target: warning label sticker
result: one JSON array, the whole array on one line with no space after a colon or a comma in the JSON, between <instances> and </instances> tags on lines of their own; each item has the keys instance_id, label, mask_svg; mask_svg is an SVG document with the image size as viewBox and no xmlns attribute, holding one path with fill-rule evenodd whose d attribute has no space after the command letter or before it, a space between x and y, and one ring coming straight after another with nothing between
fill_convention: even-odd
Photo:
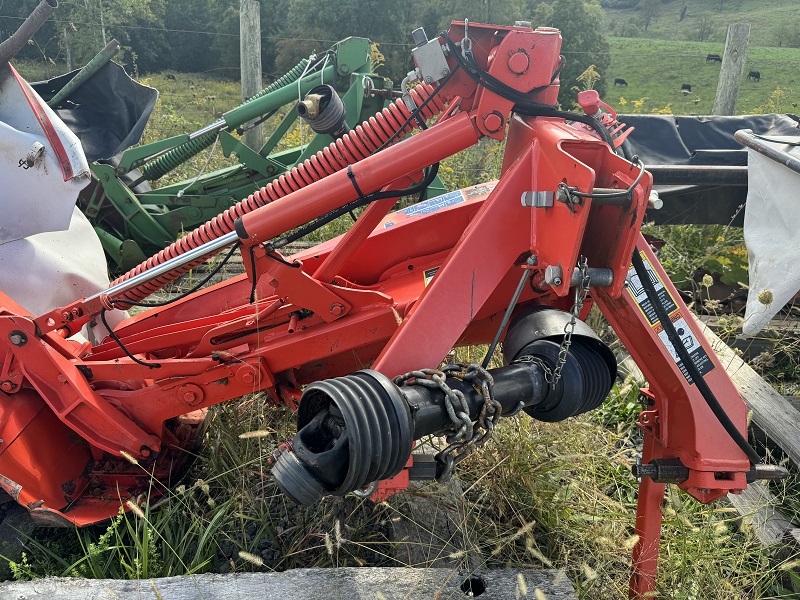
<instances>
[{"instance_id":1,"label":"warning label sticker","mask_svg":"<svg viewBox=\"0 0 800 600\"><path fill-rule=\"evenodd\" d=\"M712 362L680 311L676 311L670 318L683 345L686 349L694 365L702 376L711 371L714 367ZM672 357L689 383L694 383L684 364L680 359L674 347L660 323L659 323L655 329L660 339L669 352Z\"/></svg>"},{"instance_id":2,"label":"warning label sticker","mask_svg":"<svg viewBox=\"0 0 800 600\"><path fill-rule=\"evenodd\" d=\"M643 260L648 276L654 287L658 301L665 309L683 346L686 350L692 362L702 376L712 370L714 366L706 351L690 327L683 314L646 257L642 255ZM632 266L626 277L626 288L670 355L681 371L686 380L692 385L693 381L684 363L680 358L662 325L640 279Z\"/></svg>"},{"instance_id":3,"label":"warning label sticker","mask_svg":"<svg viewBox=\"0 0 800 600\"><path fill-rule=\"evenodd\" d=\"M438 265L437 267L428 269L423 272L424 276L424 284L426 288L440 268Z\"/></svg>"},{"instance_id":4,"label":"warning label sticker","mask_svg":"<svg viewBox=\"0 0 800 600\"><path fill-rule=\"evenodd\" d=\"M634 299L651 325L658 323L658 318L655 309L648 298L644 287L634 269L631 266L626 279L626 287ZM665 309L668 314L672 314L677 308L676 304L648 260L643 257L644 264L651 282L655 289L658 300Z\"/></svg>"}]
</instances>

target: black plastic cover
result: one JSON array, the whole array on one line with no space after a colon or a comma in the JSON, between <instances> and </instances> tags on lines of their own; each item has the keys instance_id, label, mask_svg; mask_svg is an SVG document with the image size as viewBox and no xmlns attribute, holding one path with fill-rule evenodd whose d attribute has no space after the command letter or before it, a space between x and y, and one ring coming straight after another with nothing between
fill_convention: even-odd
<instances>
[{"instance_id":1,"label":"black plastic cover","mask_svg":"<svg viewBox=\"0 0 800 600\"><path fill-rule=\"evenodd\" d=\"M772 114L732 116L694 116L629 114L619 116L620 121L636 128L621 147L627 159L637 154L646 164L677 165L706 165L743 166L747 164L747 151L733 136L739 129L751 129L755 133L763 135L797 135L800 118L794 115Z\"/></svg>"},{"instance_id":2,"label":"black plastic cover","mask_svg":"<svg viewBox=\"0 0 800 600\"><path fill-rule=\"evenodd\" d=\"M774 114L731 116L693 116L628 114L618 116L619 120L636 128L620 148L627 159L636 154L646 165L678 165L747 166L747 150L733 138L735 132L741 129L750 129L756 134L772 136L798 135L800 118L791 114ZM742 225L744 212L736 209L746 201L747 186L660 186L656 187L664 201L663 209L648 211L647 220L659 224L693 223L700 224L708 223L728 224L736 213L733 225Z\"/></svg>"},{"instance_id":3,"label":"black plastic cover","mask_svg":"<svg viewBox=\"0 0 800 600\"><path fill-rule=\"evenodd\" d=\"M108 159L139 142L150 115L158 98L157 90L139 83L130 78L121 66L113 62L109 62L87 80L53 110L78 137L89 162ZM75 70L52 79L32 84L37 93L46 101L65 86L79 71Z\"/></svg>"}]
</instances>

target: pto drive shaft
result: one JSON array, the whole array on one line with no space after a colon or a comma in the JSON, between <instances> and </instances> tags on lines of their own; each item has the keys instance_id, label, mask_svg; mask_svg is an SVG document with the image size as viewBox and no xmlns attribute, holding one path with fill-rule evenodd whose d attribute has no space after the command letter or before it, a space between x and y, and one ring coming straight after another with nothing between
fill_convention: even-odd
<instances>
[{"instance_id":1,"label":"pto drive shaft","mask_svg":"<svg viewBox=\"0 0 800 600\"><path fill-rule=\"evenodd\" d=\"M448 376L443 385L400 385L407 377L392 380L377 371L363 370L347 376L313 383L303 393L298 412L298 432L291 443L283 446L273 468L273 473L279 486L294 502L307 505L315 503L324 495L343 495L399 473L408 461L414 441L433 434L452 434L464 419L469 424L478 418L487 402L486 396L470 381ZM566 355L561 354L564 323L570 319L568 314L552 309L531 311L512 322L504 346L504 358L507 365L487 372L493 381L491 400L497 403L503 417L523 410L533 417L547 421L559 421L595 408L600 405L612 386L616 372L613 354L584 323L579 322ZM459 392L465 401L455 410L445 398L445 390ZM565 356L561 376L556 382L551 378L560 356Z\"/></svg>"}]
</instances>

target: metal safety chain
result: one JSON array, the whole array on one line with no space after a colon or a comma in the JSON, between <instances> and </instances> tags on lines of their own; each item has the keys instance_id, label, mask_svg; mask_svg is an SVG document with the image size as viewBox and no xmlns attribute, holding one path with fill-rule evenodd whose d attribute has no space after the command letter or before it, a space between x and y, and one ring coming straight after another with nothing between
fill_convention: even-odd
<instances>
[{"instance_id":1,"label":"metal safety chain","mask_svg":"<svg viewBox=\"0 0 800 600\"><path fill-rule=\"evenodd\" d=\"M572 337L579 316L590 290L590 278L588 272L588 262L585 256L580 256L577 266L581 275L580 283L575 286L574 302L570 312L571 318L565 325L563 330L564 336L561 342L555 368L551 369L542 359L529 356L523 356L513 362L525 362L538 364L542 368L546 382L552 387L556 386L560 379L572 341Z\"/></svg>"},{"instance_id":2,"label":"metal safety chain","mask_svg":"<svg viewBox=\"0 0 800 600\"><path fill-rule=\"evenodd\" d=\"M564 337L560 345L556 368L552 371L550 380L548 382L551 386L555 386L561 378L561 373L566 362L568 352L572 342L572 337L574 330L585 300L590 290L590 278L588 274L588 262L585 256L580 256L577 266L581 275L581 281L575 288L574 302L570 312L571 316L570 321L564 326ZM545 377L547 381L548 371L545 370Z\"/></svg>"},{"instance_id":3,"label":"metal safety chain","mask_svg":"<svg viewBox=\"0 0 800 600\"><path fill-rule=\"evenodd\" d=\"M395 378L394 383L399 386L417 385L442 390L444 405L452 423L451 433L446 436L448 446L434 457L441 467L437 471L436 481L445 482L451 478L455 467L461 461L477 446L484 443L491 435L502 413L502 407L492 394L494 381L490 373L476 363L447 365L440 369L424 369L410 372ZM469 409L464 395L460 390L451 388L445 381L448 376L471 384L482 395L484 402L474 425L469 416Z\"/></svg>"}]
</instances>

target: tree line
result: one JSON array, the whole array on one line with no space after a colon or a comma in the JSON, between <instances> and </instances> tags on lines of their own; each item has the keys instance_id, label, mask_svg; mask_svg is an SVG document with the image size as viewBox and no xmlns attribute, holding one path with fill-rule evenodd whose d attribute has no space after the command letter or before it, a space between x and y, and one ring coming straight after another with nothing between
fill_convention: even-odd
<instances>
[{"instance_id":1,"label":"tree line","mask_svg":"<svg viewBox=\"0 0 800 600\"><path fill-rule=\"evenodd\" d=\"M410 68L411 30L423 25L430 38L448 27L449 21L467 18L474 22L510 25L519 20L531 21L534 26L553 26L562 30L567 65L562 73L562 89L566 93L590 64L602 75L609 65L608 46L602 34L602 9L596 0L407 0L261 0L262 62L266 82L277 78L311 53L324 51L337 41L349 36L362 36L377 42L386 62L382 74L398 82ZM60 0L56 13L18 58L56 61L70 68L82 66L113 37L122 44L124 54L122 60L130 72L143 73L170 70L185 72L213 72L225 77L239 78L239 0ZM0 39L4 39L13 32L40 0L0 1ZM601 91L605 82L602 78L597 86Z\"/></svg>"}]
</instances>

